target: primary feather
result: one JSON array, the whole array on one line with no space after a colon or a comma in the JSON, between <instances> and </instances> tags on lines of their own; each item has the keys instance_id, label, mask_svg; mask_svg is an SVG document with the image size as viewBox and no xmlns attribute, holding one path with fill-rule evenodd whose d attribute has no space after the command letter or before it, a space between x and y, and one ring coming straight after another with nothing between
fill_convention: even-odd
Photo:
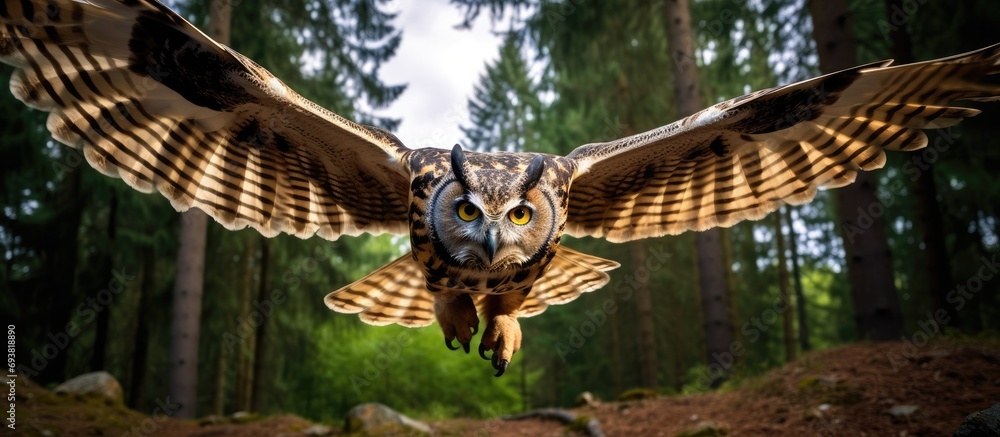
<instances>
[{"instance_id":1,"label":"primary feather","mask_svg":"<svg viewBox=\"0 0 1000 437\"><path fill-rule=\"evenodd\" d=\"M1000 44L965 54L914 64L891 66L889 61L865 65L785 86L759 91L718 104L669 125L615 141L582 146L567 156L577 161L579 169L573 183L567 229L569 235L602 237L618 242L722 226L727 227L746 219L759 219L784 203L799 204L811 200L819 187L840 187L853 181L857 171L878 169L885 164L884 150L916 150L928 144L922 129L947 127L980 111L948 105L955 100L991 100L1000 95L1000 87L983 82L987 76L1000 72Z\"/></svg>"},{"instance_id":2,"label":"primary feather","mask_svg":"<svg viewBox=\"0 0 1000 437\"><path fill-rule=\"evenodd\" d=\"M404 234L407 229L408 172L403 162L408 151L387 135L359 126L304 99L254 62L205 36L188 22L159 3L148 1L125 2L98 0L86 3L62 0L4 1L0 17L0 60L16 67L10 86L13 95L30 106L50 113L47 126L56 140L82 150L88 162L106 175L120 178L142 192L160 191L179 212L197 206L231 230L251 226L267 236L285 232L304 238L316 234L328 239L365 232Z\"/></svg>"}]
</instances>

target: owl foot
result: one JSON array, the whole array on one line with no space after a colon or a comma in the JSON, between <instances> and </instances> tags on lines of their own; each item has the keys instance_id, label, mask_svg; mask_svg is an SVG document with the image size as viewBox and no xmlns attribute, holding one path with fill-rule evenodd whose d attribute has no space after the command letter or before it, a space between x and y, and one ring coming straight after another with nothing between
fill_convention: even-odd
<instances>
[{"instance_id":1,"label":"owl foot","mask_svg":"<svg viewBox=\"0 0 1000 437\"><path fill-rule=\"evenodd\" d=\"M483 334L479 348L479 354L484 359L490 360L493 366L497 370L496 377L502 376L506 370L513 356L520 348L522 337L521 329L516 317L511 315L498 315L490 319ZM493 350L491 359L486 356L486 350Z\"/></svg>"},{"instance_id":2,"label":"owl foot","mask_svg":"<svg viewBox=\"0 0 1000 437\"><path fill-rule=\"evenodd\" d=\"M470 353L470 345L472 338L479 330L479 320L471 296L467 294L457 294L453 295L439 295L435 297L434 312L444 334L446 347L453 351L460 348L453 345L453 341L457 339L466 353Z\"/></svg>"}]
</instances>

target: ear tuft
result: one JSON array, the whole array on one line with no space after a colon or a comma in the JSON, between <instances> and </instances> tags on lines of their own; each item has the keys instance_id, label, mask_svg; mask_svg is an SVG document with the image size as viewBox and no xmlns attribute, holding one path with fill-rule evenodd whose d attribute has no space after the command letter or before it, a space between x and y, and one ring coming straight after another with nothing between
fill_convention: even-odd
<instances>
[{"instance_id":1,"label":"ear tuft","mask_svg":"<svg viewBox=\"0 0 1000 437\"><path fill-rule=\"evenodd\" d=\"M466 157L460 145L456 144L453 148L451 154L451 163L453 171L461 185L468 188L468 182L465 170Z\"/></svg>"},{"instance_id":2,"label":"ear tuft","mask_svg":"<svg viewBox=\"0 0 1000 437\"><path fill-rule=\"evenodd\" d=\"M522 188L523 193L534 187L539 181L544 169L544 158L538 154L530 163L526 171L526 178Z\"/></svg>"}]
</instances>

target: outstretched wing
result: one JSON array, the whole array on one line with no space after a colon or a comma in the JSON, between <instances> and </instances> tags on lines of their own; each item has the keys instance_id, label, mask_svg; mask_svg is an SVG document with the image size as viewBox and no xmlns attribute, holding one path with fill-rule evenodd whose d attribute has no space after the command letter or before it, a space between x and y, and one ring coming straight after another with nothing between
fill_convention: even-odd
<instances>
[{"instance_id":1,"label":"outstretched wing","mask_svg":"<svg viewBox=\"0 0 1000 437\"><path fill-rule=\"evenodd\" d=\"M889 67L890 61L866 65L778 88L767 89L721 103L672 124L612 142L581 146L568 155L579 166L571 188L566 232L570 235L603 237L616 242L730 225L745 219L759 219L785 202L795 204L811 201L819 187L838 187L851 183L859 170L871 170L884 166L884 150L914 150L928 145L923 129L948 127L980 111L948 105L955 100L996 100L1000 95L1000 86L984 82L986 76L1000 72L1000 44L972 52L933 61Z\"/></svg>"},{"instance_id":2,"label":"outstretched wing","mask_svg":"<svg viewBox=\"0 0 1000 437\"><path fill-rule=\"evenodd\" d=\"M534 283L531 291L522 304L518 313L519 317L530 317L540 314L546 310L549 305L559 305L568 303L578 298L581 294L602 288L609 282L610 278L607 272L620 267L617 262L582 253L564 246L559 246L555 256L547 267L546 273ZM478 308L480 300L476 301ZM484 309L479 308L481 314Z\"/></svg>"},{"instance_id":3,"label":"outstretched wing","mask_svg":"<svg viewBox=\"0 0 1000 437\"><path fill-rule=\"evenodd\" d=\"M413 327L426 326L434 322L434 298L426 287L426 280L419 264L413 257L412 253L408 252L403 256L360 279L327 295L324 301L331 310L342 313L352 314L357 313L362 321L372 325L381 326L396 323L402 326Z\"/></svg>"},{"instance_id":4,"label":"outstretched wing","mask_svg":"<svg viewBox=\"0 0 1000 437\"><path fill-rule=\"evenodd\" d=\"M251 60L207 37L180 16L155 1L0 0L0 60L16 67L10 86L14 95L28 105L50 113L46 125L56 140L81 149L89 163L107 175L120 178L142 192L160 191L178 211L198 207L231 230L251 226L270 237L283 231L304 238L316 233L328 239L363 233L407 232L408 172L404 164L409 151L389 134L359 126L304 99Z\"/></svg>"}]
</instances>

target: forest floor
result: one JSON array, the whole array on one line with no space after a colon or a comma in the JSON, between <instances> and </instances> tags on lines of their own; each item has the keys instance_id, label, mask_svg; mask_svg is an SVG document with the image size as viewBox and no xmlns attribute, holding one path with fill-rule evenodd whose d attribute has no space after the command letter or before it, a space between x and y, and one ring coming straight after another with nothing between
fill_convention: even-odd
<instances>
[{"instance_id":1,"label":"forest floor","mask_svg":"<svg viewBox=\"0 0 1000 437\"><path fill-rule=\"evenodd\" d=\"M944 339L919 348L900 342L856 344L811 353L781 368L713 393L677 396L664 396L628 402L606 402L571 410L579 417L596 418L607 436L679 435L701 426L725 430L725 435L804 435L951 436L966 415L1000 402L1000 344L994 341ZM170 437L179 436L301 436L312 424L304 419L288 415L273 416L240 424L176 420L162 416L146 416L113 403L87 396L54 394L37 386L18 384L17 428L20 435L144 435ZM436 434L451 436L509 436L520 435L549 436L580 435L561 423L542 420L454 419L430 423ZM893 407L907 414L891 415Z\"/></svg>"}]
</instances>

